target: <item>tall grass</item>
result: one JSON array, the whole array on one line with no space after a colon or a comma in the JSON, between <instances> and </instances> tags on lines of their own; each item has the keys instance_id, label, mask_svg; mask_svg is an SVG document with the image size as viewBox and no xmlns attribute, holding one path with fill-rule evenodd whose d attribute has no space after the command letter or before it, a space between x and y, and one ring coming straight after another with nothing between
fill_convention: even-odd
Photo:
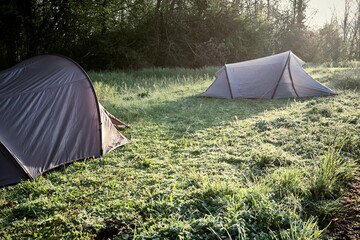
<instances>
[{"instance_id":1,"label":"tall grass","mask_svg":"<svg viewBox=\"0 0 360 240\"><path fill-rule=\"evenodd\" d=\"M337 88L343 90L345 90L360 91L360 65L355 68L348 69L347 71L343 71L343 72L335 74L332 77L332 85Z\"/></svg>"},{"instance_id":2,"label":"tall grass","mask_svg":"<svg viewBox=\"0 0 360 240\"><path fill-rule=\"evenodd\" d=\"M326 154L319 163L315 165L315 173L310 191L311 191L311 197L315 200L319 200L333 198L337 197L344 183L348 181L354 177L357 169L355 162L349 159L342 155L341 149L335 149L332 145Z\"/></svg>"}]
</instances>

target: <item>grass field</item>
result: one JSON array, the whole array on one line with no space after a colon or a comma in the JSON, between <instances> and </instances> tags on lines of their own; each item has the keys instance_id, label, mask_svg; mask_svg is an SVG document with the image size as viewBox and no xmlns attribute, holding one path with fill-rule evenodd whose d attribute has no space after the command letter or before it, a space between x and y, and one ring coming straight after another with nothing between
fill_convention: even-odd
<instances>
[{"instance_id":1,"label":"grass field","mask_svg":"<svg viewBox=\"0 0 360 240\"><path fill-rule=\"evenodd\" d=\"M324 232L329 217L336 213L341 206L340 200L346 183L356 174L360 153L360 67L337 67L311 66L306 69L313 77L339 93L339 96L296 99L264 100L236 99L232 100L203 98L197 97L214 81L213 74L218 68L191 69L150 69L127 72L89 72L100 102L114 115L132 126L123 132L132 142L99 159L87 159L50 171L34 181L24 182L13 187L0 190L0 238L9 239L108 239L311 239L328 238Z\"/></svg>"}]
</instances>

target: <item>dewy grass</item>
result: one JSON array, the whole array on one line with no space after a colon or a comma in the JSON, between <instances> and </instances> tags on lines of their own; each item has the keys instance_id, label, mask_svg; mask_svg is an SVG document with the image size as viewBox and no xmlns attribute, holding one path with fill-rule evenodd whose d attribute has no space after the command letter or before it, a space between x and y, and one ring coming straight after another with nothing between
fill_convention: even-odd
<instances>
[{"instance_id":1,"label":"dewy grass","mask_svg":"<svg viewBox=\"0 0 360 240\"><path fill-rule=\"evenodd\" d=\"M213 74L218 68L188 69L146 69L138 71L90 72L100 102L114 115L131 125L131 129L122 132L133 141L99 159L87 159L52 170L33 181L27 181L10 188L0 190L0 239L31 239L35 238L52 239L264 239L327 239L322 230L326 224L323 219L335 212L346 182L352 177L360 156L360 106L359 94L352 87L340 88L344 72L356 80L359 76L348 68L313 67L306 69L314 78L338 91L339 96L297 99L262 100L238 99L215 99L198 97L214 81Z\"/></svg>"},{"instance_id":2,"label":"dewy grass","mask_svg":"<svg viewBox=\"0 0 360 240\"><path fill-rule=\"evenodd\" d=\"M315 200L319 200L333 198L338 196L343 183L349 180L354 176L356 171L356 167L355 163L347 158L341 154L341 148L336 150L332 145L327 153L315 167L316 174L313 180L311 190L312 198Z\"/></svg>"}]
</instances>

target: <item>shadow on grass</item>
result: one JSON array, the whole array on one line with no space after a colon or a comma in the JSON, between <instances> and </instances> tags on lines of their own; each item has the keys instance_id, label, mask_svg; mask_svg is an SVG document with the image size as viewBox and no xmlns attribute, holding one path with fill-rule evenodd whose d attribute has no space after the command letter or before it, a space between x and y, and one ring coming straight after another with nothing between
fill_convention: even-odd
<instances>
[{"instance_id":1,"label":"shadow on grass","mask_svg":"<svg viewBox=\"0 0 360 240\"><path fill-rule=\"evenodd\" d=\"M319 99L319 101L326 101L327 97L322 97L278 99L227 99L207 98L195 96L190 96L173 101L161 102L145 106L133 111L120 106L112 105L111 108L116 112L121 114L124 121L136 128L139 121L143 121L152 125L154 129L159 128L165 128L170 133L175 136L181 137L188 134L211 127L230 124L235 121L247 119L261 114L265 114L273 110L290 107L294 103L313 101L315 99ZM108 104L105 101L105 106Z\"/></svg>"}]
</instances>

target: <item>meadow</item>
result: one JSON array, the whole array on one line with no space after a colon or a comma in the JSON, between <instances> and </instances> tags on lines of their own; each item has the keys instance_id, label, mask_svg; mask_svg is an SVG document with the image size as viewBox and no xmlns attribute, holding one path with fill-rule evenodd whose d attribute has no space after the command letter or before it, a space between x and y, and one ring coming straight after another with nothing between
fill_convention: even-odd
<instances>
[{"instance_id":1,"label":"meadow","mask_svg":"<svg viewBox=\"0 0 360 240\"><path fill-rule=\"evenodd\" d=\"M122 131L132 142L98 159L87 159L52 170L33 181L27 181L6 189L0 189L0 238L7 239L208 239L330 239L325 230L331 218L343 207L341 200L347 184L357 173L360 154L360 68L357 62L338 65L309 65L305 70L317 80L340 94L336 96L295 99L216 99L198 97L214 80L213 74L219 68L211 67L199 69L148 69L133 71L89 72L99 100L109 112L130 125L130 129Z\"/></svg>"}]
</instances>

